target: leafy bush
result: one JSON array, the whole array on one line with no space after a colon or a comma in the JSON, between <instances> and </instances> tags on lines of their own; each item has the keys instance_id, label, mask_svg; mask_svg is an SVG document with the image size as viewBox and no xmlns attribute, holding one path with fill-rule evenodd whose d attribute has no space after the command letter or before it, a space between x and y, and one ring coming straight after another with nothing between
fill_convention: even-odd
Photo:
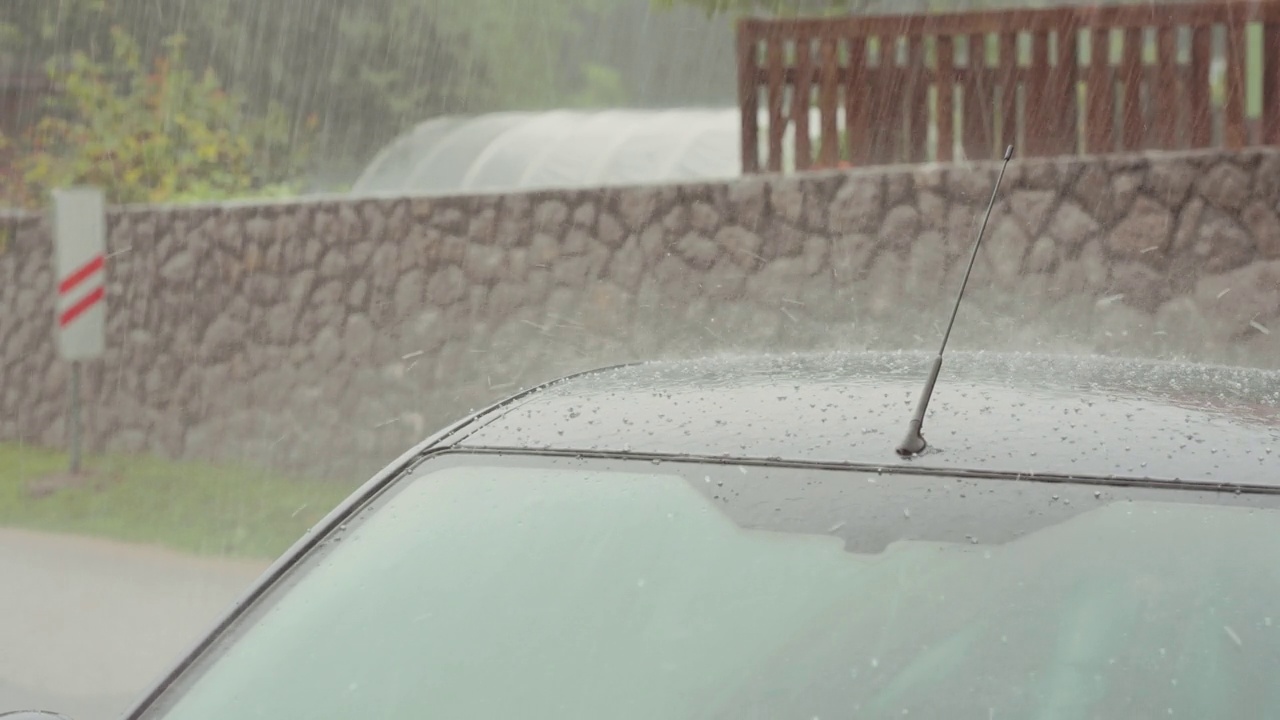
<instances>
[{"instance_id":1,"label":"leafy bush","mask_svg":"<svg viewBox=\"0 0 1280 720\"><path fill-rule=\"evenodd\" d=\"M292 129L277 110L261 118L247 118L240 98L224 91L211 69L199 76L183 65L183 35L169 36L164 51L148 70L133 39L120 26L111 29L112 53L108 62L98 62L81 52L49 62L47 69L59 92L51 99L48 112L29 132L14 164L20 185L9 192L25 205L43 202L54 187L89 183L103 188L111 203L151 203L220 199L264 193L280 194L280 182L299 170L307 149L290 141Z\"/></svg>"}]
</instances>

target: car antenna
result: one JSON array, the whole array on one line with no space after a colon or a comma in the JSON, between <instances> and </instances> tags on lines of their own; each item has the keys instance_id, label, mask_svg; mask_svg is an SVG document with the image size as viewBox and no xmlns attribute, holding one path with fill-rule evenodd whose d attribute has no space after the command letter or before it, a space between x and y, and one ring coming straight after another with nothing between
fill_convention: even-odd
<instances>
[{"instance_id":1,"label":"car antenna","mask_svg":"<svg viewBox=\"0 0 1280 720\"><path fill-rule=\"evenodd\" d=\"M976 239L966 272L963 279L950 319L945 331L940 349L933 363L927 380L921 394L906 436L896 450L900 456L906 457L918 454L928 446L921 433L923 422L932 393L941 369L944 353L971 273L1008 164L1013 157L1014 147L1009 145L1004 154L1001 169L992 192L991 198Z\"/></svg>"}]
</instances>

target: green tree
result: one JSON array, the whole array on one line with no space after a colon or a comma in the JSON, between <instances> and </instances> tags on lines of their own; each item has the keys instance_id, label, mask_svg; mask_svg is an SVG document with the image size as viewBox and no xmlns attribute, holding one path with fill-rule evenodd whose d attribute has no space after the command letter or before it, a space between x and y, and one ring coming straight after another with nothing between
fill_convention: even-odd
<instances>
[{"instance_id":1,"label":"green tree","mask_svg":"<svg viewBox=\"0 0 1280 720\"><path fill-rule=\"evenodd\" d=\"M439 114L480 112L498 109L537 109L583 101L584 96L617 99L619 87L607 90L609 72L589 65L564 68L564 48L580 35L582 18L629 0L206 0L1 0L15 40L0 46L31 68L54 56L77 50L100 62L110 58L111 39L107 28L120 24L136 39L143 59L162 52L164 39L179 32L188 39L185 56L193 69L213 68L225 87L245 97L249 113L263 117L276 106L287 119L291 140L307 133L306 119L316 117L316 154L327 161L363 165L382 144L414 123Z\"/></svg>"},{"instance_id":2,"label":"green tree","mask_svg":"<svg viewBox=\"0 0 1280 720\"><path fill-rule=\"evenodd\" d=\"M18 203L35 204L43 202L52 188L86 182L102 187L112 203L164 202L224 198L263 193L296 170L300 145L290 142L288 126L276 112L257 119L244 116L242 100L222 88L211 69L198 76L184 65L182 35L173 35L165 41L165 51L147 67L135 42L123 28L111 28L111 60L100 63L82 52L49 61L48 72L60 90L50 101L50 112L29 130L27 141L15 163L20 182Z\"/></svg>"},{"instance_id":3,"label":"green tree","mask_svg":"<svg viewBox=\"0 0 1280 720\"><path fill-rule=\"evenodd\" d=\"M201 52L216 67L225 68L229 86L242 88L251 99L275 98L292 118L319 115L321 140L328 158L348 157L361 164L391 137L425 118L448 113L469 113L503 109L537 109L565 104L585 88L564 72L560 62L562 47L578 35L578 17L611 4L617 0L541 0L532 3L507 0L336 0L219 0L198 5L200 24L212 29Z\"/></svg>"}]
</instances>

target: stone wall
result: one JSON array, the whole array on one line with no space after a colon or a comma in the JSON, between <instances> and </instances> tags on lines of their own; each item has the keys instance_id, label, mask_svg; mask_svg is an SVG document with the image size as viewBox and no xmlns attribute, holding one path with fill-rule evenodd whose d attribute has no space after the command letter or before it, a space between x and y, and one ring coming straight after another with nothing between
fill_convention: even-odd
<instances>
[{"instance_id":1,"label":"stone wall","mask_svg":"<svg viewBox=\"0 0 1280 720\"><path fill-rule=\"evenodd\" d=\"M114 209L109 216L108 356L87 368L88 436L93 448L273 464L326 476L363 476L442 424L523 386L587 367L627 360L756 350L935 347L998 167L984 164L749 179L726 184L455 198L340 199L284 204ZM1137 354L1280 367L1280 152L1259 151L1236 155L1188 154L1018 162L1011 164L953 339L955 347ZM61 444L67 369L54 353L51 255L47 223L37 216L10 215L0 221L0 440Z\"/></svg>"}]
</instances>

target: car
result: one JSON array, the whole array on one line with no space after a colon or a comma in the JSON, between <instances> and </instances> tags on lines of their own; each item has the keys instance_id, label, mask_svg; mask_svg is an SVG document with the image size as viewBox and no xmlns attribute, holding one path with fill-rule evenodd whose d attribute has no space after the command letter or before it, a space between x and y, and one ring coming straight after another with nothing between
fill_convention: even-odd
<instances>
[{"instance_id":1,"label":"car","mask_svg":"<svg viewBox=\"0 0 1280 720\"><path fill-rule=\"evenodd\" d=\"M839 353L636 363L583 373L530 389L460 421L400 457L341 504L271 567L238 604L125 715L130 720L489 718L728 718L962 717L1119 718L1165 716L1244 718L1280 715L1277 555L1280 547L1280 371L1132 359L964 352L939 387L944 354L1013 147L1009 146L948 324L899 443L890 439L909 409L926 357L910 353ZM19 712L11 720L61 716Z\"/></svg>"},{"instance_id":2,"label":"car","mask_svg":"<svg viewBox=\"0 0 1280 720\"><path fill-rule=\"evenodd\" d=\"M581 373L528 390L463 419L407 452L352 495L274 564L240 602L125 715L131 720L491 718L987 718L1280 717L1280 571L1280 371L1118 358L983 352L953 353L933 393L926 449L915 455L896 452L930 358L916 352L835 352L636 363Z\"/></svg>"}]
</instances>

